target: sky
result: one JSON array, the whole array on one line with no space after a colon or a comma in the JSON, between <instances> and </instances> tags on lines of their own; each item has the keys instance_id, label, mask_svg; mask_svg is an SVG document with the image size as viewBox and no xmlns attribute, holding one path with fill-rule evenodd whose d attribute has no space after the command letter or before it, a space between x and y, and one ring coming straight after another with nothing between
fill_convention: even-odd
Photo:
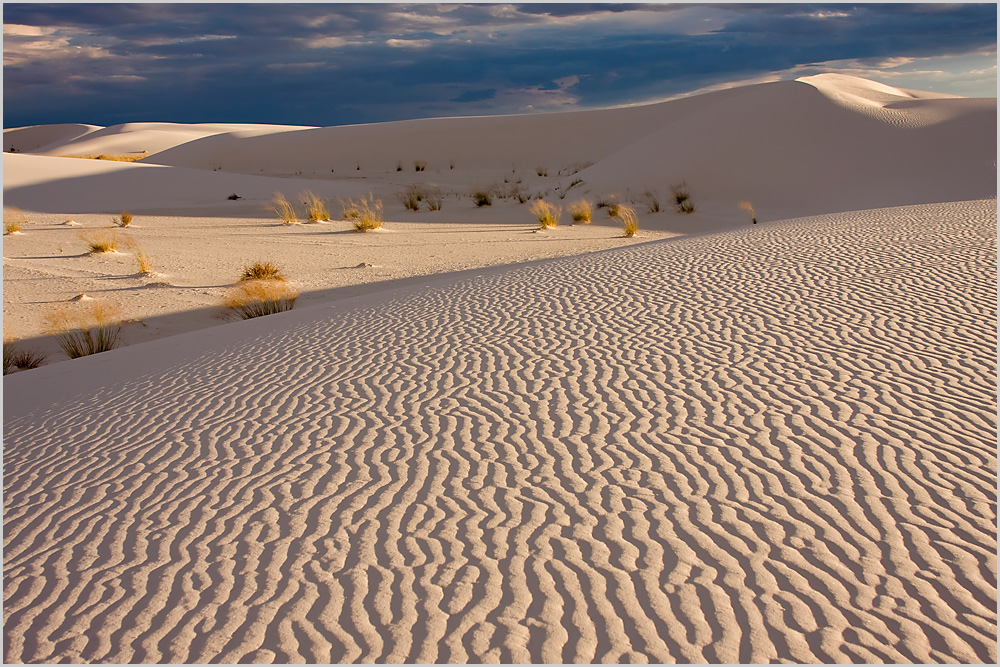
<instances>
[{"instance_id":1,"label":"sky","mask_svg":"<svg viewBox=\"0 0 1000 667\"><path fill-rule=\"evenodd\" d=\"M3 3L3 127L56 123L85 123L106 126L128 122L228 122L326 126L431 117L567 111L654 102L741 85L784 80L830 71L870 78L893 86L976 97L996 97L997 4L689 4L667 3L446 4L80 3L73 4Z\"/></svg>"}]
</instances>

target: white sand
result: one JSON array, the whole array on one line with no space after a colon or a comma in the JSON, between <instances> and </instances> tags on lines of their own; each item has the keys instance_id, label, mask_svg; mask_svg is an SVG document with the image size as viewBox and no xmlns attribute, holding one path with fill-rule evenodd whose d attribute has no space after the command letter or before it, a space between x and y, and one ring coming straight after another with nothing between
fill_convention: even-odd
<instances>
[{"instance_id":1,"label":"white sand","mask_svg":"<svg viewBox=\"0 0 1000 667\"><path fill-rule=\"evenodd\" d=\"M405 132L405 124L206 135L155 155L162 166L5 154L5 205L22 205L31 220L21 235L4 237L4 323L29 339L41 330L35 311L83 292L118 305L140 321L127 326L130 347L4 377L4 657L7 662L499 661L545 662L996 662L996 171L979 144L995 143L995 101L947 99L829 75L641 108L544 117L417 121L442 134ZM759 225L750 225L733 200L740 165L719 167L717 180L688 178L700 207L694 215L641 213L642 238L624 241L602 211L596 224L534 233L526 207L507 201L483 210L455 197L439 213L387 207L388 232L347 233L348 224L280 226L262 210L275 182L330 197L393 192L422 179L457 191L510 170L506 154L477 163L471 140L440 137L491 137L474 123L524 136L525 165L551 154L550 170L583 158L560 143L574 131L598 159L577 176L518 172L533 191L585 177L578 191L593 198L614 192L616 174L644 174L664 191L674 178L662 149L699 127L702 141L743 134L746 165L760 139L812 158L795 183L817 199L769 186L760 171L786 169L778 158L764 158L747 182L747 198L802 217L779 221L758 204ZM427 172L395 172L394 165L299 179L285 157L310 158L307 140L339 133L385 152L407 137L435 144ZM276 257L304 292L294 312L219 325L219 301L243 261ZM91 230L144 193L131 234L152 256L161 278L137 277L127 256L84 256L67 216ZM801 147L805 125L759 129L769 104L793 117L840 123ZM244 173L197 162L211 156L245 166ZM744 108L743 128L710 126ZM900 145L901 155L866 159ZM224 202L229 188L248 199Z\"/></svg>"}]
</instances>

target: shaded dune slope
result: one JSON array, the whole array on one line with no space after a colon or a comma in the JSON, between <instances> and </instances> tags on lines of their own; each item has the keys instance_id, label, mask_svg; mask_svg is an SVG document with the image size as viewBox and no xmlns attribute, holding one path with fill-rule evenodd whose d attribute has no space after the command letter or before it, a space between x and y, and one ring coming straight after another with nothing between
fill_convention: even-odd
<instances>
[{"instance_id":1,"label":"shaded dune slope","mask_svg":"<svg viewBox=\"0 0 1000 667\"><path fill-rule=\"evenodd\" d=\"M377 306L345 303L274 316L238 344L218 339L164 363L151 343L144 362L120 368L130 350L5 377L4 509L4 661L497 661L946 662L996 662L996 202L991 200L821 216L547 262L384 298ZM79 380L98 365L124 379L34 405L26 397Z\"/></svg>"}]
</instances>

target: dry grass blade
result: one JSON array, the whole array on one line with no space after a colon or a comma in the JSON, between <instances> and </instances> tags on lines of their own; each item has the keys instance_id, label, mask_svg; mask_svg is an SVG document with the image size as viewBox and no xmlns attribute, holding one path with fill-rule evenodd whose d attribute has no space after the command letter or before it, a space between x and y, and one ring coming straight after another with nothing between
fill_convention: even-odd
<instances>
[{"instance_id":1,"label":"dry grass blade","mask_svg":"<svg viewBox=\"0 0 1000 667\"><path fill-rule=\"evenodd\" d=\"M99 230L91 234L81 233L80 237L88 247L90 253L95 254L109 252L117 252L121 242L117 233L112 230Z\"/></svg>"},{"instance_id":2,"label":"dry grass blade","mask_svg":"<svg viewBox=\"0 0 1000 667\"><path fill-rule=\"evenodd\" d=\"M273 203L272 208L278 216L279 220L284 224L291 224L298 221L294 208L282 193L276 193Z\"/></svg>"},{"instance_id":3,"label":"dry grass blade","mask_svg":"<svg viewBox=\"0 0 1000 667\"><path fill-rule=\"evenodd\" d=\"M757 224L757 220L754 209L751 203L747 201L739 202L739 208L747 212L750 216L753 224Z\"/></svg>"},{"instance_id":4,"label":"dry grass blade","mask_svg":"<svg viewBox=\"0 0 1000 667\"><path fill-rule=\"evenodd\" d=\"M299 293L284 282L276 280L249 280L238 284L231 290L226 299L226 306L237 313L243 319L249 319L292 310Z\"/></svg>"},{"instance_id":5,"label":"dry grass blade","mask_svg":"<svg viewBox=\"0 0 1000 667\"><path fill-rule=\"evenodd\" d=\"M622 224L625 237L633 237L637 235L638 231L638 220L634 209L623 205L618 205L617 215L615 217Z\"/></svg>"},{"instance_id":6,"label":"dry grass blade","mask_svg":"<svg viewBox=\"0 0 1000 667\"><path fill-rule=\"evenodd\" d=\"M27 219L23 212L17 206L3 209L4 229L5 235L10 234L19 233L27 223Z\"/></svg>"},{"instance_id":7,"label":"dry grass blade","mask_svg":"<svg viewBox=\"0 0 1000 667\"><path fill-rule=\"evenodd\" d=\"M356 230L365 232L383 228L383 206L381 200L376 199L370 194L366 197L362 197L357 205L359 212L358 216L353 223Z\"/></svg>"},{"instance_id":8,"label":"dry grass blade","mask_svg":"<svg viewBox=\"0 0 1000 667\"><path fill-rule=\"evenodd\" d=\"M557 226L562 212L562 208L553 204L548 203L542 200L537 200L530 208L531 213L535 215L540 224L542 229L551 228Z\"/></svg>"},{"instance_id":9,"label":"dry grass blade","mask_svg":"<svg viewBox=\"0 0 1000 667\"><path fill-rule=\"evenodd\" d=\"M58 344L71 359L108 351L121 345L121 326L118 309L96 301L88 306L81 305L74 307L60 305L48 314L45 321L46 327L51 334L55 335Z\"/></svg>"},{"instance_id":10,"label":"dry grass blade","mask_svg":"<svg viewBox=\"0 0 1000 667\"><path fill-rule=\"evenodd\" d=\"M242 270L239 280L240 282L258 280L274 280L283 282L287 280L279 267L275 264L269 261L257 261Z\"/></svg>"},{"instance_id":11,"label":"dry grass blade","mask_svg":"<svg viewBox=\"0 0 1000 667\"><path fill-rule=\"evenodd\" d=\"M310 191L305 191L302 195L306 208L308 220L314 222L324 222L330 220L330 215L325 203Z\"/></svg>"},{"instance_id":12,"label":"dry grass blade","mask_svg":"<svg viewBox=\"0 0 1000 667\"><path fill-rule=\"evenodd\" d=\"M574 223L589 224L592 220L592 214L593 208L589 201L581 200L572 203L568 205L568 210Z\"/></svg>"}]
</instances>

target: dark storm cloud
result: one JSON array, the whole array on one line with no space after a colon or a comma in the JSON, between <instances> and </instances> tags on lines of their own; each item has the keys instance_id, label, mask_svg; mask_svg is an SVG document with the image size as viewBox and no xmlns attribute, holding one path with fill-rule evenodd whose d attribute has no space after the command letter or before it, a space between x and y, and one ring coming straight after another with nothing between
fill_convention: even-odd
<instances>
[{"instance_id":1,"label":"dark storm cloud","mask_svg":"<svg viewBox=\"0 0 1000 667\"><path fill-rule=\"evenodd\" d=\"M139 120L258 122L324 125L439 115L515 112L527 108L587 107L636 102L816 63L848 59L911 58L992 50L996 47L996 5L579 5L190 4L5 4L4 127L38 123L86 122L104 125Z\"/></svg>"}]
</instances>

